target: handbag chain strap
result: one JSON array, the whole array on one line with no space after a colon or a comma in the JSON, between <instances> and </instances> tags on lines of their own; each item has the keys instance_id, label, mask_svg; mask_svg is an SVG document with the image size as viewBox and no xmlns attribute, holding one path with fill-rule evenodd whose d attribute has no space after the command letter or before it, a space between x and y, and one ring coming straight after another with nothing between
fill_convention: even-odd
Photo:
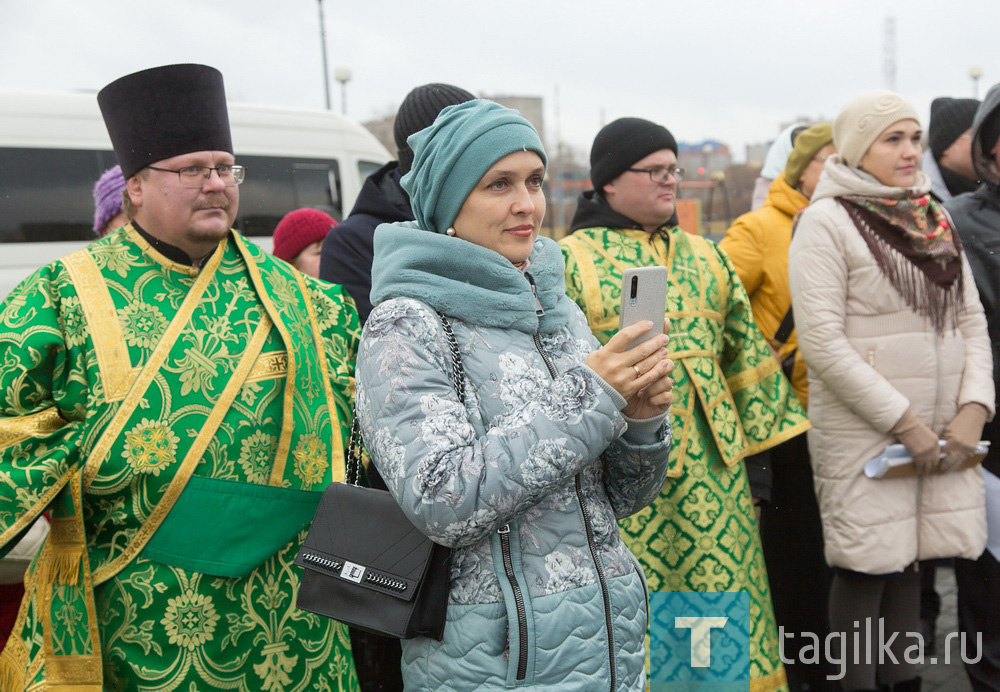
<instances>
[{"instance_id":1,"label":"handbag chain strap","mask_svg":"<svg viewBox=\"0 0 1000 692\"><path fill-rule=\"evenodd\" d=\"M449 347L451 363L450 378L462 405L466 403L464 366L456 339L450 322L442 313L438 312L438 316L441 322ZM359 486L360 480L362 448L363 442L358 420L356 401L347 453L346 481L350 484Z\"/></svg>"}]
</instances>

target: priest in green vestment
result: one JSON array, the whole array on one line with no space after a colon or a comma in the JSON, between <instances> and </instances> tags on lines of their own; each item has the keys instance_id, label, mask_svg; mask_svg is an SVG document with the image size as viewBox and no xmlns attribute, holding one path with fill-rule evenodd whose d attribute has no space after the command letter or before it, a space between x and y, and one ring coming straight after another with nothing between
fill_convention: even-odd
<instances>
[{"instance_id":1,"label":"priest in green vestment","mask_svg":"<svg viewBox=\"0 0 1000 692\"><path fill-rule=\"evenodd\" d=\"M666 128L639 118L623 118L607 125L596 137L591 155L593 190L582 195L568 235L561 243L566 261L567 292L584 310L594 335L604 344L619 328L622 275L627 268L660 265L668 268L666 313L671 321L669 352L675 363L672 414L674 441L667 480L658 499L646 509L619 522L624 539L644 567L651 592L733 592L747 595L751 610L739 624L747 647L716 680L739 681L736 689L766 692L787 688L768 583L744 460L809 429L808 419L754 321L748 297L728 257L710 241L687 234L671 223L681 170L677 166L677 143ZM696 674L682 657L656 658L655 646L650 686L679 684ZM651 620L656 622L655 597Z\"/></svg>"},{"instance_id":2,"label":"priest in green vestment","mask_svg":"<svg viewBox=\"0 0 1000 692\"><path fill-rule=\"evenodd\" d=\"M349 433L354 366L359 329L355 306L340 287L313 280L260 250L231 229L239 205L238 185L247 173L234 158L221 73L204 65L174 65L123 76L97 96L128 186L122 201L131 223L30 275L0 307L0 545L11 545L42 512L50 511L52 532L25 576L26 593L10 640L0 656L0 690L18 690L252 690L355 690L357 685L346 626L295 608L300 572L292 563L325 485L343 478L343 448Z\"/></svg>"}]
</instances>

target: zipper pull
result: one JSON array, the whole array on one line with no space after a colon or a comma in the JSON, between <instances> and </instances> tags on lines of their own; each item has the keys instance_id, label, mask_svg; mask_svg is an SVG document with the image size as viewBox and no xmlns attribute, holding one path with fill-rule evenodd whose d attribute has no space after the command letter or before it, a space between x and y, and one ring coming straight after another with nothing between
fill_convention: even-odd
<instances>
[{"instance_id":1,"label":"zipper pull","mask_svg":"<svg viewBox=\"0 0 1000 692\"><path fill-rule=\"evenodd\" d=\"M534 298L536 307L535 312L536 316L540 318L546 314L537 295L537 289L533 278L529 273L524 273L530 285L532 294Z\"/></svg>"},{"instance_id":2,"label":"zipper pull","mask_svg":"<svg viewBox=\"0 0 1000 692\"><path fill-rule=\"evenodd\" d=\"M510 533L509 523L497 529L497 533L501 535L506 535Z\"/></svg>"}]
</instances>

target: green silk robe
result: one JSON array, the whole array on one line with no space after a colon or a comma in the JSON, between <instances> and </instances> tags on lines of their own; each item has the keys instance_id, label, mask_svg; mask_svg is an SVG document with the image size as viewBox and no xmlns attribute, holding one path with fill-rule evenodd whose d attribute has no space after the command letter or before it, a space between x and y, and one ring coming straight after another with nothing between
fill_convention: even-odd
<instances>
[{"instance_id":1,"label":"green silk robe","mask_svg":"<svg viewBox=\"0 0 1000 692\"><path fill-rule=\"evenodd\" d=\"M343 477L343 449L350 431L353 376L360 324L352 301L341 288L307 278L232 232L200 270L169 261L128 226L32 274L0 305L0 545L9 544L44 510L51 509L52 533L25 576L26 594L10 641L0 656L0 690L353 690L358 687L345 626L295 608L300 571L292 564L324 486Z\"/></svg>"},{"instance_id":2,"label":"green silk robe","mask_svg":"<svg viewBox=\"0 0 1000 692\"><path fill-rule=\"evenodd\" d=\"M651 592L742 592L750 594L754 607L748 637L755 646L748 669L734 672L753 692L768 692L785 687L785 673L779 658L778 636L747 474L741 460L806 431L810 423L753 319L749 299L728 257L709 241L674 228L654 232L600 228L580 229L561 241L566 261L567 293L583 308L595 336L604 344L618 331L622 276L626 268L661 265L669 269L666 313L671 322L669 353L675 363L672 414L674 437L668 478L657 501L640 512L619 522L625 541L644 566ZM672 666L671 661L656 661L657 666Z\"/></svg>"}]
</instances>

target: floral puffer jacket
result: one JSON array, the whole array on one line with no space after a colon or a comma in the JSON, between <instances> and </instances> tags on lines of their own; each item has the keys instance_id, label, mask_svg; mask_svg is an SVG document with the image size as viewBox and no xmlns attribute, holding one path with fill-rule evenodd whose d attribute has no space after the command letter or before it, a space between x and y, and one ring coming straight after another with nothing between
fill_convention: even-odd
<instances>
[{"instance_id":1,"label":"floral puffer jacket","mask_svg":"<svg viewBox=\"0 0 1000 692\"><path fill-rule=\"evenodd\" d=\"M618 535L616 519L638 511L656 497L666 477L671 435L666 417L630 422L618 410L624 401L582 362L598 345L578 308L561 295L562 258L553 241L539 241L526 275L509 265L494 265L484 253L497 254L461 240L419 232L432 247L422 257L422 268L438 254L446 264L459 246L468 269L456 274L469 288L454 285L442 292L468 291L450 316L465 371L466 402L464 408L450 379L451 359L438 308L409 296L377 303L366 325L359 350L356 409L373 462L408 517L434 541L454 548L447 622L442 642L421 638L403 642L403 672L407 690L499 689L527 685L542 689L635 690L644 689L644 637L648 618L643 572ZM475 296L496 288L498 273L503 287L489 299L494 304L521 282L528 295L536 284L538 312L563 313L557 328L540 332L538 317L526 315L514 327L483 324L508 319L513 306L500 313ZM414 272L400 271L398 251L407 237L394 226L392 254L379 239L385 225L376 233L376 266L388 267L373 279L373 298L399 275L412 282ZM398 285L395 292L412 295L416 292Z\"/></svg>"}]
</instances>

